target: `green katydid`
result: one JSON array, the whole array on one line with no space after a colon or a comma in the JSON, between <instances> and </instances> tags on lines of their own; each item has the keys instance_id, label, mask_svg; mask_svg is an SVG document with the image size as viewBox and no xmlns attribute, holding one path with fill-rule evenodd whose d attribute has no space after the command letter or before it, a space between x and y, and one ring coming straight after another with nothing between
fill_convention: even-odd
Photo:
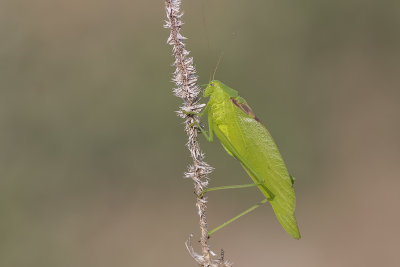
<instances>
[{"instance_id":1,"label":"green katydid","mask_svg":"<svg viewBox=\"0 0 400 267\"><path fill-rule=\"evenodd\" d=\"M213 133L217 136L225 149L229 154L237 159L254 182L253 186L257 186L266 198L256 205L217 228L210 232L209 235L222 227L266 202L269 201L277 217L283 228L295 239L299 239L300 235L294 214L295 206L295 194L293 188L293 178L289 174L277 147L270 134L243 98L239 96L237 91L225 85L219 81L213 79L203 91L203 97L210 97L209 101L204 109L199 115L200 117L208 112L208 117L209 133L197 125L208 141L213 141ZM208 189L207 191L232 188L248 187L252 185L226 186Z\"/></svg>"}]
</instances>

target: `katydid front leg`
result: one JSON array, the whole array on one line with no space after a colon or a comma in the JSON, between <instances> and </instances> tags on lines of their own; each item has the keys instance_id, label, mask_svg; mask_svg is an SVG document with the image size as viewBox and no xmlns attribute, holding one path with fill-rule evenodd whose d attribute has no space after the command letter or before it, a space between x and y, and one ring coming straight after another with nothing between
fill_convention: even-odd
<instances>
[{"instance_id":1,"label":"katydid front leg","mask_svg":"<svg viewBox=\"0 0 400 267\"><path fill-rule=\"evenodd\" d=\"M213 141L213 137L212 122L210 114L209 113L208 119L209 133L206 132L206 130L204 130L198 122L195 122L189 125L189 127L196 126L201 132L208 141L211 142ZM181 111L185 114L194 115L196 115L201 118L207 111L208 113L209 106L210 108L209 101L206 106L204 108L200 113L184 111Z\"/></svg>"},{"instance_id":2,"label":"katydid front leg","mask_svg":"<svg viewBox=\"0 0 400 267\"><path fill-rule=\"evenodd\" d=\"M210 106L209 103L209 101L200 113L199 113L192 111L188 111L182 110L180 111L184 114L191 115L197 115L198 117L202 117L208 110Z\"/></svg>"},{"instance_id":3,"label":"katydid front leg","mask_svg":"<svg viewBox=\"0 0 400 267\"><path fill-rule=\"evenodd\" d=\"M208 125L209 131L207 134L206 130L203 129L200 124L196 122L192 124L191 125L191 126L195 125L201 132L206 139L207 141L212 142L213 140L213 127L212 120L210 120L210 116L209 115ZM202 115L203 115L205 110L204 110Z\"/></svg>"}]
</instances>

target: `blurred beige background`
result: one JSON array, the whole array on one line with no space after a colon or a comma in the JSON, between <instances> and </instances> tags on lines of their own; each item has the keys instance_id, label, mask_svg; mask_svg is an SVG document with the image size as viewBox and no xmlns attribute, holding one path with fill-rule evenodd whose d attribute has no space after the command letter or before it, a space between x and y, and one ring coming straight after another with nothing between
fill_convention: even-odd
<instances>
[{"instance_id":1,"label":"blurred beige background","mask_svg":"<svg viewBox=\"0 0 400 267\"><path fill-rule=\"evenodd\" d=\"M43 0L29 1L1 0L0 6L0 266L83 266L196 266L183 246L190 233L198 234L198 222L191 181L182 178L189 161L182 121L174 114L181 102L171 94L171 48L165 44L169 32L162 27L165 14L163 1L93 0L79 1ZM226 257L239 266L399 266L400 210L400 102L400 1L349 0L329 1L269 1L184 0L184 33L189 39L187 45L195 59L201 83L207 83L222 50L224 55L216 77L240 92L271 131L291 172L296 178L295 188L298 201L296 213L302 235L301 241L292 240L280 227L270 207L262 207L217 233L209 242L216 253L223 247ZM209 193L209 223L212 228L263 198L253 189ZM218 142L209 144L202 138L201 143L210 164L216 168L211 185L243 184L250 181L238 163L226 154Z\"/></svg>"}]
</instances>

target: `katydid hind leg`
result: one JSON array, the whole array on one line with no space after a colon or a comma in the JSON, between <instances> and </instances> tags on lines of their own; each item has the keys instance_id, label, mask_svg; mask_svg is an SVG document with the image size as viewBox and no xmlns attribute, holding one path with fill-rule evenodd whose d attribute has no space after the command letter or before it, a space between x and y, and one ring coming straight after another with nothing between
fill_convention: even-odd
<instances>
[{"instance_id":1,"label":"katydid hind leg","mask_svg":"<svg viewBox=\"0 0 400 267\"><path fill-rule=\"evenodd\" d=\"M229 220L219 226L208 232L208 236L209 238L212 234L226 226L236 220L243 216L259 207L264 204L268 201L267 199L263 199L263 200L246 210Z\"/></svg>"}]
</instances>

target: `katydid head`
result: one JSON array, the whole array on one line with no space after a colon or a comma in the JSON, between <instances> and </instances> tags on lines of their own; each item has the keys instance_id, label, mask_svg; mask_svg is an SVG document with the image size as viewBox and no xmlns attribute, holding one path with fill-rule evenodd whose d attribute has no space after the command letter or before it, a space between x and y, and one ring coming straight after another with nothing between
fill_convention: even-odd
<instances>
[{"instance_id":1,"label":"katydid head","mask_svg":"<svg viewBox=\"0 0 400 267\"><path fill-rule=\"evenodd\" d=\"M203 93L203 97L208 97L217 92L224 93L229 95L229 97L236 97L238 96L238 92L235 90L227 86L221 82L217 80L214 80L209 83L209 85L204 89Z\"/></svg>"}]
</instances>

